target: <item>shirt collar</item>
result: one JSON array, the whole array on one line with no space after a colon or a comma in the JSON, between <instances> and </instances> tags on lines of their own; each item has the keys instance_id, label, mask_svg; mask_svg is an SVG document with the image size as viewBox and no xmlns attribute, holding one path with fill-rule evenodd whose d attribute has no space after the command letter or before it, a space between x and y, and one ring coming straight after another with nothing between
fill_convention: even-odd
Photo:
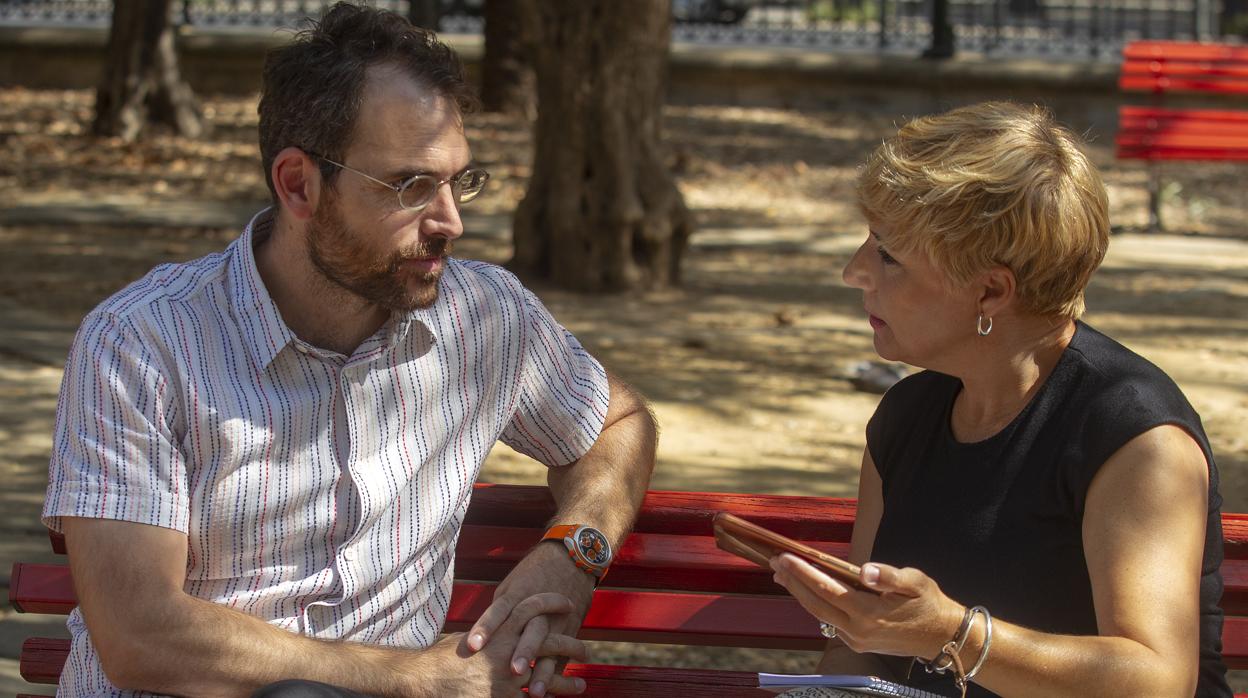
<instances>
[{"instance_id":1,"label":"shirt collar","mask_svg":"<svg viewBox=\"0 0 1248 698\"><path fill-rule=\"evenodd\" d=\"M231 303L236 320L243 331L243 338L256 364L264 370L282 350L294 340L294 335L282 319L279 311L269 294L257 268L254 250L256 243L265 240L270 233L274 222L274 213L271 206L254 215L241 235L232 245L228 270Z\"/></svg>"},{"instance_id":2,"label":"shirt collar","mask_svg":"<svg viewBox=\"0 0 1248 698\"><path fill-rule=\"evenodd\" d=\"M255 257L255 245L267 239L274 224L275 213L270 206L254 215L239 238L233 243L228 272L233 310L237 321L244 330L243 337L255 362L264 371L286 346L293 344L297 338L282 319L280 312L271 298L257 268ZM415 310L392 318L382 329L388 352L405 340L414 321L420 325L429 345L437 342L432 315L434 308L445 301L441 296L432 308ZM457 273L454 260L448 259L446 272L441 283L440 297L447 289L446 276Z\"/></svg>"}]
</instances>

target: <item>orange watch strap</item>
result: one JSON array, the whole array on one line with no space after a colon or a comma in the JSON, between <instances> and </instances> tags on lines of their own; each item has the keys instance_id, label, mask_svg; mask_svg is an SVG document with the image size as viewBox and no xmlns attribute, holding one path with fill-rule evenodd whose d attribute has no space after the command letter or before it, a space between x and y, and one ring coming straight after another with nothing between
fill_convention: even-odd
<instances>
[{"instance_id":1,"label":"orange watch strap","mask_svg":"<svg viewBox=\"0 0 1248 698\"><path fill-rule=\"evenodd\" d=\"M541 540L562 540L571 534L578 526L574 524L567 524L551 526L547 531Z\"/></svg>"}]
</instances>

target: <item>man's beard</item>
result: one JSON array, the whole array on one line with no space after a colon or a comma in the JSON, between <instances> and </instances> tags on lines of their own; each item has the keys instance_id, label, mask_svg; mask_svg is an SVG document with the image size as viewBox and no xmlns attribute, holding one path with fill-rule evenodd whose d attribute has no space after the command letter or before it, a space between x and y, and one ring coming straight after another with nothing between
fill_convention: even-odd
<instances>
[{"instance_id":1,"label":"man's beard","mask_svg":"<svg viewBox=\"0 0 1248 698\"><path fill-rule=\"evenodd\" d=\"M435 257L445 258L451 251L451 241L442 237L429 240L382 258L368 257L366 237L349 229L342 218L335 201L328 197L323 200L308 225L309 258L313 265L328 281L374 304L392 311L405 312L432 306L437 301L439 281L446 262L437 271L403 273L402 262L415 259ZM410 288L407 279L417 282L414 289Z\"/></svg>"}]
</instances>

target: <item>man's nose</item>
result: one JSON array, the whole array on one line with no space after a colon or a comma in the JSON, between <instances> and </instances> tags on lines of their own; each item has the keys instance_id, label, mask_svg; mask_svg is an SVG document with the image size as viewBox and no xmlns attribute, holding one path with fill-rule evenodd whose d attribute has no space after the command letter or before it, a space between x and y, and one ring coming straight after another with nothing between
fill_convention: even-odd
<instances>
[{"instance_id":1,"label":"man's nose","mask_svg":"<svg viewBox=\"0 0 1248 698\"><path fill-rule=\"evenodd\" d=\"M424 208L421 226L423 235L442 237L451 240L459 238L463 233L463 225L460 215L459 204L456 199L454 188L449 182L439 186L432 201Z\"/></svg>"}]
</instances>

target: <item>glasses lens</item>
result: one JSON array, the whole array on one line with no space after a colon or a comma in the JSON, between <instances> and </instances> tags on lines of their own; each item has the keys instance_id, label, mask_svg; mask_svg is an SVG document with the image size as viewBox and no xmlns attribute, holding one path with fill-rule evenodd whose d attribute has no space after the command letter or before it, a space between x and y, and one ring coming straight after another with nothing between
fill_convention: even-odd
<instances>
[{"instance_id":1,"label":"glasses lens","mask_svg":"<svg viewBox=\"0 0 1248 698\"><path fill-rule=\"evenodd\" d=\"M489 173L482 169L469 169L462 173L454 183L456 190L457 198L460 203L466 203L474 199L482 192L489 177Z\"/></svg>"},{"instance_id":2,"label":"glasses lens","mask_svg":"<svg viewBox=\"0 0 1248 698\"><path fill-rule=\"evenodd\" d=\"M406 182L399 195L401 205L405 208L420 208L430 203L434 197L438 186L438 180L434 177L426 175L419 175Z\"/></svg>"}]
</instances>

